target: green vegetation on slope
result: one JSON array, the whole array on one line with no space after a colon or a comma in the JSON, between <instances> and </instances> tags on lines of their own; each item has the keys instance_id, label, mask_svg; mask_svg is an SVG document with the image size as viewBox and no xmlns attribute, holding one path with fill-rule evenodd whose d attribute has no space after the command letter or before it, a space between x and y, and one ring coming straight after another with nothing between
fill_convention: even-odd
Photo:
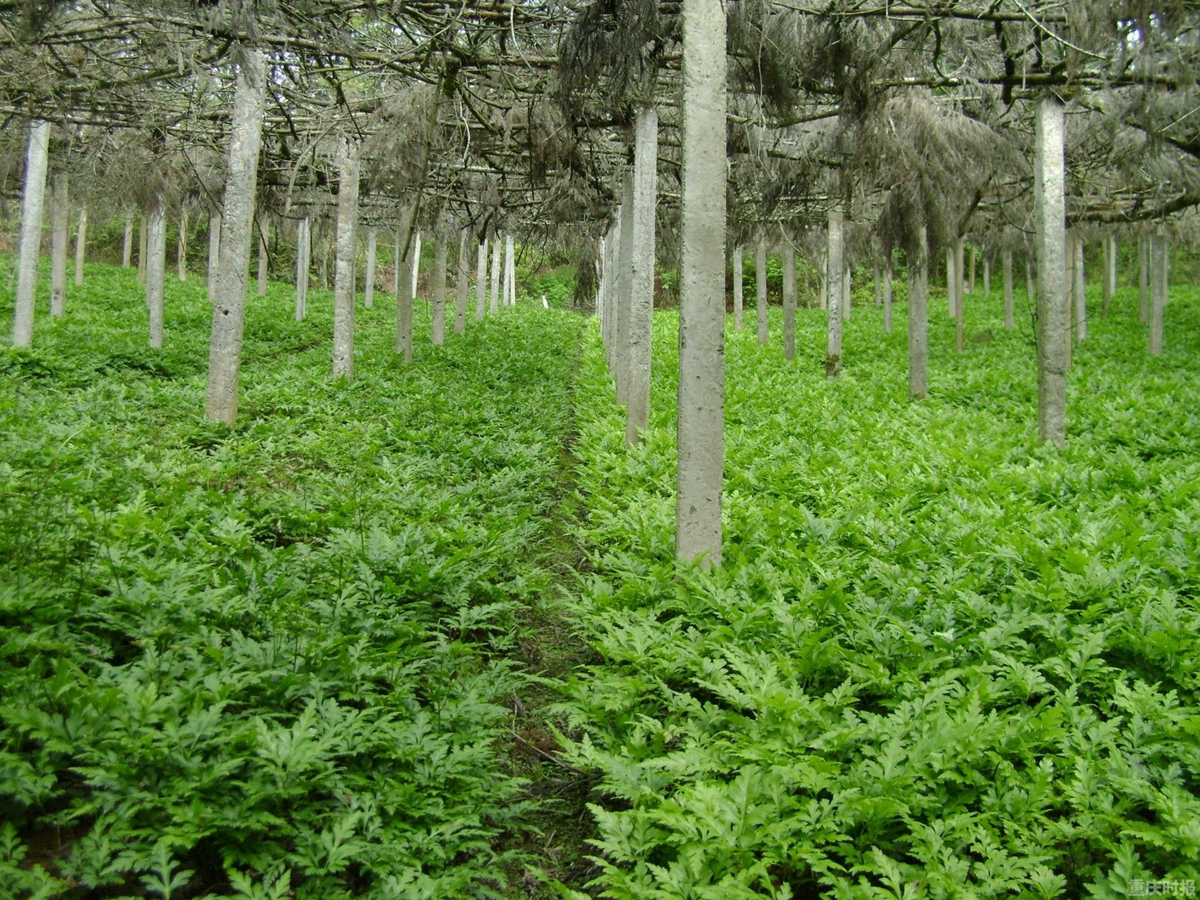
<instances>
[{"instance_id":1,"label":"green vegetation on slope","mask_svg":"<svg viewBox=\"0 0 1200 900\"><path fill-rule=\"evenodd\" d=\"M994 337L956 358L944 300L931 301L930 400L906 400L906 309L897 308L895 334L884 335L878 310L856 308L847 332L844 374L832 383L823 378L824 314L800 311L795 362L782 361L775 310L771 346L759 348L752 330L727 333L726 568L713 575L676 571L672 548L677 317L656 316L652 427L645 445L629 452L593 328L577 397L581 495L588 519L579 535L592 564L572 611L600 658L571 684L569 761L600 776L595 812L602 872L595 886L612 898L836 897L843 900L875 898L1126 897L1136 879L1200 879L1200 382L1200 304L1194 290L1179 288L1168 310L1167 355L1148 358L1133 291L1121 289L1109 319L1094 318L1070 376L1069 447L1062 452L1035 444L1036 380L1029 314L1020 301L1017 332L1003 331L998 298L968 297L968 335Z\"/></svg>"},{"instance_id":2,"label":"green vegetation on slope","mask_svg":"<svg viewBox=\"0 0 1200 900\"><path fill-rule=\"evenodd\" d=\"M544 530L567 420L573 354L546 352L577 343L580 321L571 314L510 310L433 349L424 305L414 366L403 368L392 351L394 308L381 297L374 310L358 309L358 379L349 385L330 382L331 307L328 292L313 292L308 322L293 322L290 290L274 283L267 299L249 298L239 426L229 431L202 422L209 312L201 278L182 285L168 277L166 350L145 349L145 310L132 271L92 265L85 288L72 288L65 322L39 317L33 351L0 355L0 686L0 896L76 897L459 898L506 895L505 874L528 862L520 848L531 802L510 758L508 700L526 684L513 660L520 609L542 590L549 575L529 552Z\"/></svg>"}]
</instances>

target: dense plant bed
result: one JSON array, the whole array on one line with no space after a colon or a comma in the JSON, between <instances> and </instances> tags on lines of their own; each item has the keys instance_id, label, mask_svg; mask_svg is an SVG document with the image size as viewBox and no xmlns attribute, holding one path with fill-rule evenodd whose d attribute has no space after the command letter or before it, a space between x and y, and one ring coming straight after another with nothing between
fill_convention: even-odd
<instances>
[{"instance_id":1,"label":"dense plant bed","mask_svg":"<svg viewBox=\"0 0 1200 900\"><path fill-rule=\"evenodd\" d=\"M65 322L39 318L33 352L3 352L0 388L0 748L0 895L7 897L223 896L320 898L484 897L501 895L529 811L506 749L509 698L524 682L510 659L517 611L547 578L528 548L540 537L569 408L568 390L580 320L571 314L510 309L433 349L423 303L415 365L405 368L392 351L395 308L381 296L373 310L359 309L357 379L349 385L330 381L331 298L314 290L306 323L294 323L288 287L249 301L239 426L213 427L202 422L209 316L202 280L168 281L166 350L145 349L145 308L132 271L93 265L85 287L72 289Z\"/></svg>"},{"instance_id":2,"label":"dense plant bed","mask_svg":"<svg viewBox=\"0 0 1200 900\"><path fill-rule=\"evenodd\" d=\"M775 317L770 347L759 348L752 330L727 333L726 566L716 574L678 573L672 558L677 317L656 316L652 427L646 444L629 453L593 329L579 387L579 479L587 520L580 533L594 566L571 605L601 659L570 687L568 759L599 776L597 889L614 898L838 897L849 898L1125 897L1148 882L1200 880L1200 467L1200 303L1194 290L1178 288L1168 310L1168 353L1148 358L1133 291L1119 291L1110 319L1095 318L1070 375L1069 445L1063 452L1035 444L1036 382L1031 320L1022 301L1016 332L1003 331L999 298L968 297L968 335L985 337L957 358L943 298L931 304L930 399L906 400L906 309L897 307L895 334L885 335L878 310L855 308L840 379L823 378L823 313L800 310L795 362L782 360Z\"/></svg>"}]
</instances>

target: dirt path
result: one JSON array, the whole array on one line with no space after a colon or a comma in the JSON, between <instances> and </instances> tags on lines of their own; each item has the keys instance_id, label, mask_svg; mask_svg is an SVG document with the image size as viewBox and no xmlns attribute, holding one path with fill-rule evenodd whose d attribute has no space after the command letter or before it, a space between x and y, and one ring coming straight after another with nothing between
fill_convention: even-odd
<instances>
[{"instance_id":1,"label":"dirt path","mask_svg":"<svg viewBox=\"0 0 1200 900\"><path fill-rule=\"evenodd\" d=\"M593 834L592 818L586 807L594 779L557 759L557 742L550 726L565 730L565 723L556 720L550 707L561 698L560 686L576 668L591 660L590 652L559 605L562 592L575 590L576 575L587 563L570 530L581 512L575 491L576 437L574 410L575 378L582 360L584 320L581 325L570 389L571 417L563 436L552 489L553 501L539 554L550 577L537 605L524 610L517 654L527 672L537 678L521 697L511 698L514 715L511 754L516 773L529 781L527 799L536 801L540 809L532 824L539 833L528 835L519 848L535 857L545 876L580 890L597 872L587 857L596 851L586 842ZM515 898L547 898L559 896L531 872L522 872L513 880L508 894Z\"/></svg>"}]
</instances>

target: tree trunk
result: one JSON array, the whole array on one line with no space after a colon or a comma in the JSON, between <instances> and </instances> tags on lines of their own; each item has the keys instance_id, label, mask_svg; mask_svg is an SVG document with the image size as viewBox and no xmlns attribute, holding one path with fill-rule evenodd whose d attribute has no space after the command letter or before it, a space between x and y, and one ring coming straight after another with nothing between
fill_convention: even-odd
<instances>
[{"instance_id":1,"label":"tree trunk","mask_svg":"<svg viewBox=\"0 0 1200 900\"><path fill-rule=\"evenodd\" d=\"M734 249L733 264L733 301L734 323L735 329L742 330L744 317L744 250L740 245Z\"/></svg>"},{"instance_id":2,"label":"tree trunk","mask_svg":"<svg viewBox=\"0 0 1200 900\"><path fill-rule=\"evenodd\" d=\"M220 246L220 234L222 226L222 217L219 212L211 211L209 218L207 280L207 295L210 303L215 302L217 293L216 288L219 268Z\"/></svg>"},{"instance_id":3,"label":"tree trunk","mask_svg":"<svg viewBox=\"0 0 1200 900\"><path fill-rule=\"evenodd\" d=\"M1150 236L1149 247L1151 286L1150 326L1149 333L1149 352L1152 356L1161 354L1164 344L1164 314L1168 296L1168 268L1169 242L1166 234L1161 231Z\"/></svg>"},{"instance_id":4,"label":"tree trunk","mask_svg":"<svg viewBox=\"0 0 1200 900\"><path fill-rule=\"evenodd\" d=\"M366 266L364 284L364 308L373 308L373 298L375 282L377 243L377 228L371 227L367 229Z\"/></svg>"},{"instance_id":5,"label":"tree trunk","mask_svg":"<svg viewBox=\"0 0 1200 900\"><path fill-rule=\"evenodd\" d=\"M983 291L985 296L990 296L991 287L990 259L985 253L983 256Z\"/></svg>"},{"instance_id":6,"label":"tree trunk","mask_svg":"<svg viewBox=\"0 0 1200 900\"><path fill-rule=\"evenodd\" d=\"M488 239L485 235L480 238L477 248L476 273L476 300L475 317L477 321L484 319L487 289L487 275Z\"/></svg>"},{"instance_id":7,"label":"tree trunk","mask_svg":"<svg viewBox=\"0 0 1200 900\"><path fill-rule=\"evenodd\" d=\"M127 268L131 266L132 258L133 228L133 221L132 216L127 214L124 218L124 229L122 259L122 267Z\"/></svg>"},{"instance_id":8,"label":"tree trunk","mask_svg":"<svg viewBox=\"0 0 1200 900\"><path fill-rule=\"evenodd\" d=\"M828 378L836 377L840 372L842 363L842 316L844 304L842 295L844 288L843 223L843 214L841 209L830 209L828 216L828 282L829 298L827 314L827 354L825 364L825 370Z\"/></svg>"},{"instance_id":9,"label":"tree trunk","mask_svg":"<svg viewBox=\"0 0 1200 900\"><path fill-rule=\"evenodd\" d=\"M334 305L333 377L349 380L353 377L355 290L354 266L355 260L359 186L359 163L358 148L354 138L344 137L340 148L338 206L336 229L336 243Z\"/></svg>"},{"instance_id":10,"label":"tree trunk","mask_svg":"<svg viewBox=\"0 0 1200 900\"><path fill-rule=\"evenodd\" d=\"M259 242L258 249L257 294L260 298L267 295L269 272L268 246L269 242L269 220L265 214L260 214L258 221Z\"/></svg>"},{"instance_id":11,"label":"tree trunk","mask_svg":"<svg viewBox=\"0 0 1200 900\"><path fill-rule=\"evenodd\" d=\"M969 285L967 291L971 294L975 294L976 284L976 271L977 249L975 245L971 245L970 251L969 268Z\"/></svg>"},{"instance_id":12,"label":"tree trunk","mask_svg":"<svg viewBox=\"0 0 1200 900\"><path fill-rule=\"evenodd\" d=\"M414 293L413 288L414 268L410 257L416 252L416 243L415 236L411 234L417 210L415 203L403 209L396 243L398 280L397 287L397 313L396 352L402 354L406 363L411 363L413 358L413 309ZM405 252L407 246L407 255L400 256Z\"/></svg>"},{"instance_id":13,"label":"tree trunk","mask_svg":"<svg viewBox=\"0 0 1200 900\"><path fill-rule=\"evenodd\" d=\"M1034 262L1032 256L1026 256L1026 293L1027 303L1032 307L1036 300L1036 278Z\"/></svg>"},{"instance_id":14,"label":"tree trunk","mask_svg":"<svg viewBox=\"0 0 1200 900\"><path fill-rule=\"evenodd\" d=\"M166 214L165 205L161 197L156 197L149 214L148 227L148 239L147 268L145 292L147 305L149 312L149 346L154 349L160 349L163 345L163 332L166 256Z\"/></svg>"},{"instance_id":15,"label":"tree trunk","mask_svg":"<svg viewBox=\"0 0 1200 900\"><path fill-rule=\"evenodd\" d=\"M878 252L872 254L872 280L874 300L874 304L878 307L882 305L882 290L880 266L880 262Z\"/></svg>"},{"instance_id":16,"label":"tree trunk","mask_svg":"<svg viewBox=\"0 0 1200 900\"><path fill-rule=\"evenodd\" d=\"M965 294L962 276L964 269L964 239L960 237L955 241L955 268L956 272L954 306L955 328L955 346L957 354L962 354L964 350L965 308ZM974 270L974 256L972 247L971 266L971 290L973 293Z\"/></svg>"},{"instance_id":17,"label":"tree trunk","mask_svg":"<svg viewBox=\"0 0 1200 900\"><path fill-rule=\"evenodd\" d=\"M469 241L470 237L468 229L462 228L460 236L460 243L457 260L456 291L456 300L454 330L458 335L464 333L467 306L469 291Z\"/></svg>"},{"instance_id":18,"label":"tree trunk","mask_svg":"<svg viewBox=\"0 0 1200 900\"><path fill-rule=\"evenodd\" d=\"M1068 340L1065 274L1065 195L1064 106L1054 95L1044 95L1036 101L1035 218L1037 249L1037 332L1039 439L1061 445L1065 444L1067 350Z\"/></svg>"},{"instance_id":19,"label":"tree trunk","mask_svg":"<svg viewBox=\"0 0 1200 900\"><path fill-rule=\"evenodd\" d=\"M76 286L81 286L84 282L84 267L86 256L86 245L88 225L88 218L87 207L83 206L80 210L76 236L74 282Z\"/></svg>"},{"instance_id":20,"label":"tree trunk","mask_svg":"<svg viewBox=\"0 0 1200 900\"><path fill-rule=\"evenodd\" d=\"M310 226L310 219L306 216L298 222L297 233L296 288L295 307L295 321L302 321L306 318L311 246Z\"/></svg>"},{"instance_id":21,"label":"tree trunk","mask_svg":"<svg viewBox=\"0 0 1200 900\"><path fill-rule=\"evenodd\" d=\"M1138 250L1139 259L1138 270L1139 302L1139 314L1140 322L1145 324L1148 319L1149 268L1150 246L1149 238L1144 236L1139 237Z\"/></svg>"},{"instance_id":22,"label":"tree trunk","mask_svg":"<svg viewBox=\"0 0 1200 900\"><path fill-rule=\"evenodd\" d=\"M682 249L679 358L676 556L683 561L699 559L707 566L720 565L722 544L721 501L723 482L724 365L723 353L726 204L726 1L683 0L683 141L680 232Z\"/></svg>"},{"instance_id":23,"label":"tree trunk","mask_svg":"<svg viewBox=\"0 0 1200 900\"><path fill-rule=\"evenodd\" d=\"M883 269L883 303L885 332L890 335L893 330L893 315L892 311L893 295L893 277L892 258L890 253L884 258Z\"/></svg>"},{"instance_id":24,"label":"tree trunk","mask_svg":"<svg viewBox=\"0 0 1200 900\"><path fill-rule=\"evenodd\" d=\"M55 317L65 316L67 285L66 273L69 231L69 186L67 173L58 173L54 176L51 217L52 229L51 252L52 263L51 282L51 314Z\"/></svg>"},{"instance_id":25,"label":"tree trunk","mask_svg":"<svg viewBox=\"0 0 1200 900\"><path fill-rule=\"evenodd\" d=\"M178 234L177 235L177 279L182 282L187 280L187 250L188 228L188 214L187 207L181 205Z\"/></svg>"},{"instance_id":26,"label":"tree trunk","mask_svg":"<svg viewBox=\"0 0 1200 900\"><path fill-rule=\"evenodd\" d=\"M917 245L909 260L908 301L908 352L909 396L914 399L924 399L927 391L928 337L928 256L927 229L922 225L917 232Z\"/></svg>"},{"instance_id":27,"label":"tree trunk","mask_svg":"<svg viewBox=\"0 0 1200 900\"><path fill-rule=\"evenodd\" d=\"M249 259L254 221L258 162L265 106L266 72L263 54L257 50L246 50L238 68L224 197L224 212L220 225L218 270L215 285L206 408L209 421L232 424L236 418Z\"/></svg>"},{"instance_id":28,"label":"tree trunk","mask_svg":"<svg viewBox=\"0 0 1200 900\"><path fill-rule=\"evenodd\" d=\"M144 285L146 277L147 232L146 210L142 210L139 220L138 281Z\"/></svg>"},{"instance_id":29,"label":"tree trunk","mask_svg":"<svg viewBox=\"0 0 1200 900\"><path fill-rule=\"evenodd\" d=\"M759 345L767 345L769 338L768 311L767 260L766 242L764 238L760 236L756 250L757 325Z\"/></svg>"},{"instance_id":30,"label":"tree trunk","mask_svg":"<svg viewBox=\"0 0 1200 900\"><path fill-rule=\"evenodd\" d=\"M445 238L440 225L435 234L435 245L433 279L433 302L431 335L433 345L439 346L444 343L445 310L447 290L447 267L448 251Z\"/></svg>"},{"instance_id":31,"label":"tree trunk","mask_svg":"<svg viewBox=\"0 0 1200 900\"><path fill-rule=\"evenodd\" d=\"M1006 330L1011 330L1015 327L1014 318L1013 273L1013 255L1011 250L1005 248L1002 252L1002 274L1004 305L1004 326Z\"/></svg>"},{"instance_id":32,"label":"tree trunk","mask_svg":"<svg viewBox=\"0 0 1200 900\"><path fill-rule=\"evenodd\" d=\"M635 127L635 153L632 182L633 186L629 359L626 416L626 444L631 446L641 441L643 432L648 428L650 411L652 338L656 249L656 202L657 192L658 118L656 109L651 106L638 110ZM722 307L723 311L724 284L722 271Z\"/></svg>"},{"instance_id":33,"label":"tree trunk","mask_svg":"<svg viewBox=\"0 0 1200 900\"><path fill-rule=\"evenodd\" d=\"M499 311L500 281L502 258L502 237L497 233L493 238L490 283L489 313L495 314Z\"/></svg>"},{"instance_id":34,"label":"tree trunk","mask_svg":"<svg viewBox=\"0 0 1200 900\"><path fill-rule=\"evenodd\" d=\"M38 264L41 244L50 126L49 122L35 118L30 124L27 148L22 204L21 230L19 240L17 278L12 341L14 347L30 347L32 342Z\"/></svg>"},{"instance_id":35,"label":"tree trunk","mask_svg":"<svg viewBox=\"0 0 1200 900\"><path fill-rule=\"evenodd\" d=\"M781 241L783 293L783 334L784 358L790 360L795 357L795 315L797 294L796 279L796 264L795 251L786 234Z\"/></svg>"}]
</instances>

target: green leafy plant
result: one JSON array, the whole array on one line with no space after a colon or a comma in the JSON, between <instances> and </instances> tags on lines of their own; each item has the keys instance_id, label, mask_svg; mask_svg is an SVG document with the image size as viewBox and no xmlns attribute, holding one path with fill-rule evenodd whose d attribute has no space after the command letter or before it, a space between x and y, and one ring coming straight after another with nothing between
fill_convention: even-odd
<instances>
[{"instance_id":1,"label":"green leafy plant","mask_svg":"<svg viewBox=\"0 0 1200 900\"><path fill-rule=\"evenodd\" d=\"M543 590L549 575L527 550L545 527L568 414L572 355L544 351L578 341L580 321L574 314L510 310L433 349L427 317L418 321L417 360L405 368L391 350L394 309L359 310L358 379L346 386L328 379L329 293L313 290L306 322L296 324L285 284L249 303L239 426L228 430L201 423L209 308L201 279L168 282L165 351L145 350L145 314L132 271L96 265L83 288L72 288L65 321L39 317L35 351L0 355L0 490L5 498L0 529L0 660L0 894L18 899L96 896L294 898L498 897L532 860L521 848L532 802L507 752L512 700L528 683L510 657L519 631L517 611Z\"/></svg>"},{"instance_id":2,"label":"green leafy plant","mask_svg":"<svg viewBox=\"0 0 1200 900\"><path fill-rule=\"evenodd\" d=\"M772 310L772 344L759 348L752 330L727 332L725 563L720 572L679 571L672 557L677 319L667 312L656 317L652 424L644 444L629 452L594 331L579 384L579 493L587 516L577 532L590 557L577 594L564 598L599 659L570 684L562 708L567 759L600 780L594 800L596 891L611 898L774 898L1126 897L1134 879L1190 880L1200 876L1200 679L1200 392L1191 366L1200 348L1200 309L1193 289L1172 291L1168 355L1148 358L1133 291L1119 290L1109 319L1094 317L1070 373L1070 444L1063 452L1035 444L1036 370L1028 315L1014 333L1003 330L998 299L967 298L967 330L996 336L958 358L943 302L931 302L930 399L916 404L906 399L906 308L897 304L895 333L886 335L865 282L846 332L844 374L827 382L821 367L824 319L819 309L798 312L796 361L782 360L777 310Z\"/></svg>"}]
</instances>

